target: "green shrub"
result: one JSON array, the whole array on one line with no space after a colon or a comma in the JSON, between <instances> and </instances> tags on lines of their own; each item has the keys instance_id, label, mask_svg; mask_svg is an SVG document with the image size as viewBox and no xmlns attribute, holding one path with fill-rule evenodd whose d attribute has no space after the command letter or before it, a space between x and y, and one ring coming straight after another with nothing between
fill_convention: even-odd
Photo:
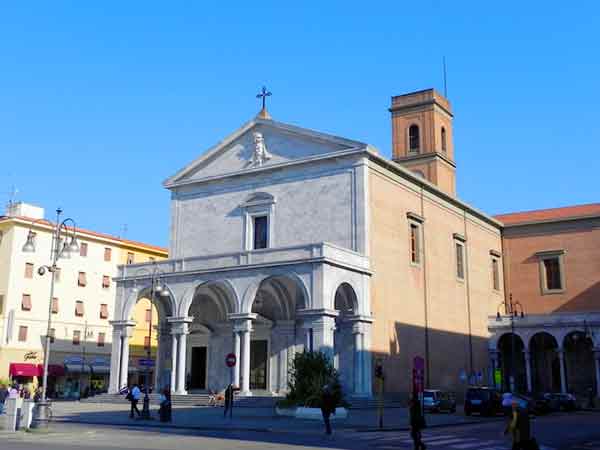
<instances>
[{"instance_id":1,"label":"green shrub","mask_svg":"<svg viewBox=\"0 0 600 450\"><path fill-rule=\"evenodd\" d=\"M339 375L326 355L321 352L302 352L295 355L290 372L289 392L281 405L294 406L321 407L321 402L322 390L325 385L329 385L332 390L337 405L341 405L345 404L342 388L339 379Z\"/></svg>"}]
</instances>

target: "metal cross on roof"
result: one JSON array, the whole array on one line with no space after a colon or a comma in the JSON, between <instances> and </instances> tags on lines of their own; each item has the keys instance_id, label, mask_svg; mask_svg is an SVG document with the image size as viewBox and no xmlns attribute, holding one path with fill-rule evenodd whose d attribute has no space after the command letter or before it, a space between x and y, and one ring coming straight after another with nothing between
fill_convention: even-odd
<instances>
[{"instance_id":1,"label":"metal cross on roof","mask_svg":"<svg viewBox=\"0 0 600 450\"><path fill-rule=\"evenodd\" d=\"M263 86L261 92L255 96L257 97L255 98L262 98L262 109L264 110L266 106L266 97L271 96L272 94L269 90L268 92L265 86Z\"/></svg>"}]
</instances>

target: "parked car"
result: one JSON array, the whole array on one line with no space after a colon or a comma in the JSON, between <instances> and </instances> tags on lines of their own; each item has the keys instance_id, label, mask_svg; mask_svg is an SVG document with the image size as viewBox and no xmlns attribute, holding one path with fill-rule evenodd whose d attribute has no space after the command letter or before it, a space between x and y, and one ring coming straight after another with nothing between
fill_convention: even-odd
<instances>
[{"instance_id":1,"label":"parked car","mask_svg":"<svg viewBox=\"0 0 600 450\"><path fill-rule=\"evenodd\" d=\"M575 396L571 394L567 393L548 393L548 398L553 400L558 403L558 410L563 411L574 411L578 409Z\"/></svg>"},{"instance_id":2,"label":"parked car","mask_svg":"<svg viewBox=\"0 0 600 450\"><path fill-rule=\"evenodd\" d=\"M468 416L474 413L478 413L484 416L493 416L502 412L502 398L500 392L493 388L481 387L472 387L467 389L465 397L464 412Z\"/></svg>"},{"instance_id":3,"label":"parked car","mask_svg":"<svg viewBox=\"0 0 600 450\"><path fill-rule=\"evenodd\" d=\"M455 395L451 393L438 390L424 390L423 395L423 404L425 412L437 412L446 411L452 413L456 412L456 402Z\"/></svg>"}]
</instances>

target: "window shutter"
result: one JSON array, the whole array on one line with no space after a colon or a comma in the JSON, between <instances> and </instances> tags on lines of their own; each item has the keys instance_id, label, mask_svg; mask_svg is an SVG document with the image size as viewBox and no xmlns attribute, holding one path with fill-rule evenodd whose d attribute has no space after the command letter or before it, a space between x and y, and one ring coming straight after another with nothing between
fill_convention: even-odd
<instances>
[{"instance_id":1,"label":"window shutter","mask_svg":"<svg viewBox=\"0 0 600 450\"><path fill-rule=\"evenodd\" d=\"M76 304L76 311L75 309L76 316L83 316L84 314L84 305L83 301L77 301Z\"/></svg>"},{"instance_id":2,"label":"window shutter","mask_svg":"<svg viewBox=\"0 0 600 450\"><path fill-rule=\"evenodd\" d=\"M111 252L112 254L111 248L105 248L104 251L104 261L109 262L111 261Z\"/></svg>"},{"instance_id":3,"label":"window shutter","mask_svg":"<svg viewBox=\"0 0 600 450\"><path fill-rule=\"evenodd\" d=\"M55 339L55 330L54 328L50 328L50 332L49 335L50 339L50 343L54 343Z\"/></svg>"},{"instance_id":4,"label":"window shutter","mask_svg":"<svg viewBox=\"0 0 600 450\"><path fill-rule=\"evenodd\" d=\"M99 332L98 335L97 345L100 347L103 347L105 343L105 333L103 332Z\"/></svg>"},{"instance_id":5,"label":"window shutter","mask_svg":"<svg viewBox=\"0 0 600 450\"><path fill-rule=\"evenodd\" d=\"M34 265L31 263L26 263L25 270L25 278L29 278L29 279L33 278L33 273Z\"/></svg>"},{"instance_id":6,"label":"window shutter","mask_svg":"<svg viewBox=\"0 0 600 450\"><path fill-rule=\"evenodd\" d=\"M80 333L82 333L78 330L74 330L73 333L73 345L79 345L80 341Z\"/></svg>"},{"instance_id":7,"label":"window shutter","mask_svg":"<svg viewBox=\"0 0 600 450\"><path fill-rule=\"evenodd\" d=\"M109 288L110 286L110 277L105 275L103 277L102 283L102 287L105 288Z\"/></svg>"},{"instance_id":8,"label":"window shutter","mask_svg":"<svg viewBox=\"0 0 600 450\"><path fill-rule=\"evenodd\" d=\"M22 297L22 310L26 311L30 311L32 307L31 298L30 294L23 294Z\"/></svg>"},{"instance_id":9,"label":"window shutter","mask_svg":"<svg viewBox=\"0 0 600 450\"><path fill-rule=\"evenodd\" d=\"M19 329L19 335L18 339L20 342L24 342L27 341L27 333L28 329L27 326L20 326Z\"/></svg>"},{"instance_id":10,"label":"window shutter","mask_svg":"<svg viewBox=\"0 0 600 450\"><path fill-rule=\"evenodd\" d=\"M144 339L144 348L146 349L150 348L150 338L149 336L145 336Z\"/></svg>"},{"instance_id":11,"label":"window shutter","mask_svg":"<svg viewBox=\"0 0 600 450\"><path fill-rule=\"evenodd\" d=\"M103 319L107 319L108 317L108 305L106 304L101 304L100 307L100 318Z\"/></svg>"},{"instance_id":12,"label":"window shutter","mask_svg":"<svg viewBox=\"0 0 600 450\"><path fill-rule=\"evenodd\" d=\"M59 301L57 297L53 297L52 302L52 313L57 314L59 311Z\"/></svg>"},{"instance_id":13,"label":"window shutter","mask_svg":"<svg viewBox=\"0 0 600 450\"><path fill-rule=\"evenodd\" d=\"M79 272L78 279L78 285L82 287L85 287L86 285L86 273L84 272Z\"/></svg>"},{"instance_id":14,"label":"window shutter","mask_svg":"<svg viewBox=\"0 0 600 450\"><path fill-rule=\"evenodd\" d=\"M88 251L88 244L86 243L81 243L80 246L80 256L85 257L87 257Z\"/></svg>"}]
</instances>

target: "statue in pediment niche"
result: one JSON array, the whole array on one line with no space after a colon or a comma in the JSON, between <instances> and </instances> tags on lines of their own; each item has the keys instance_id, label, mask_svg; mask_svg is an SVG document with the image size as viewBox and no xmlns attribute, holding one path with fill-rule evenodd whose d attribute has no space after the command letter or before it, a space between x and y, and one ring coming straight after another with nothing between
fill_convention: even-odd
<instances>
[{"instance_id":1,"label":"statue in pediment niche","mask_svg":"<svg viewBox=\"0 0 600 450\"><path fill-rule=\"evenodd\" d=\"M254 149L251 161L251 166L261 166L267 161L273 157L267 150L262 133L258 132L253 132L254 142Z\"/></svg>"}]
</instances>

